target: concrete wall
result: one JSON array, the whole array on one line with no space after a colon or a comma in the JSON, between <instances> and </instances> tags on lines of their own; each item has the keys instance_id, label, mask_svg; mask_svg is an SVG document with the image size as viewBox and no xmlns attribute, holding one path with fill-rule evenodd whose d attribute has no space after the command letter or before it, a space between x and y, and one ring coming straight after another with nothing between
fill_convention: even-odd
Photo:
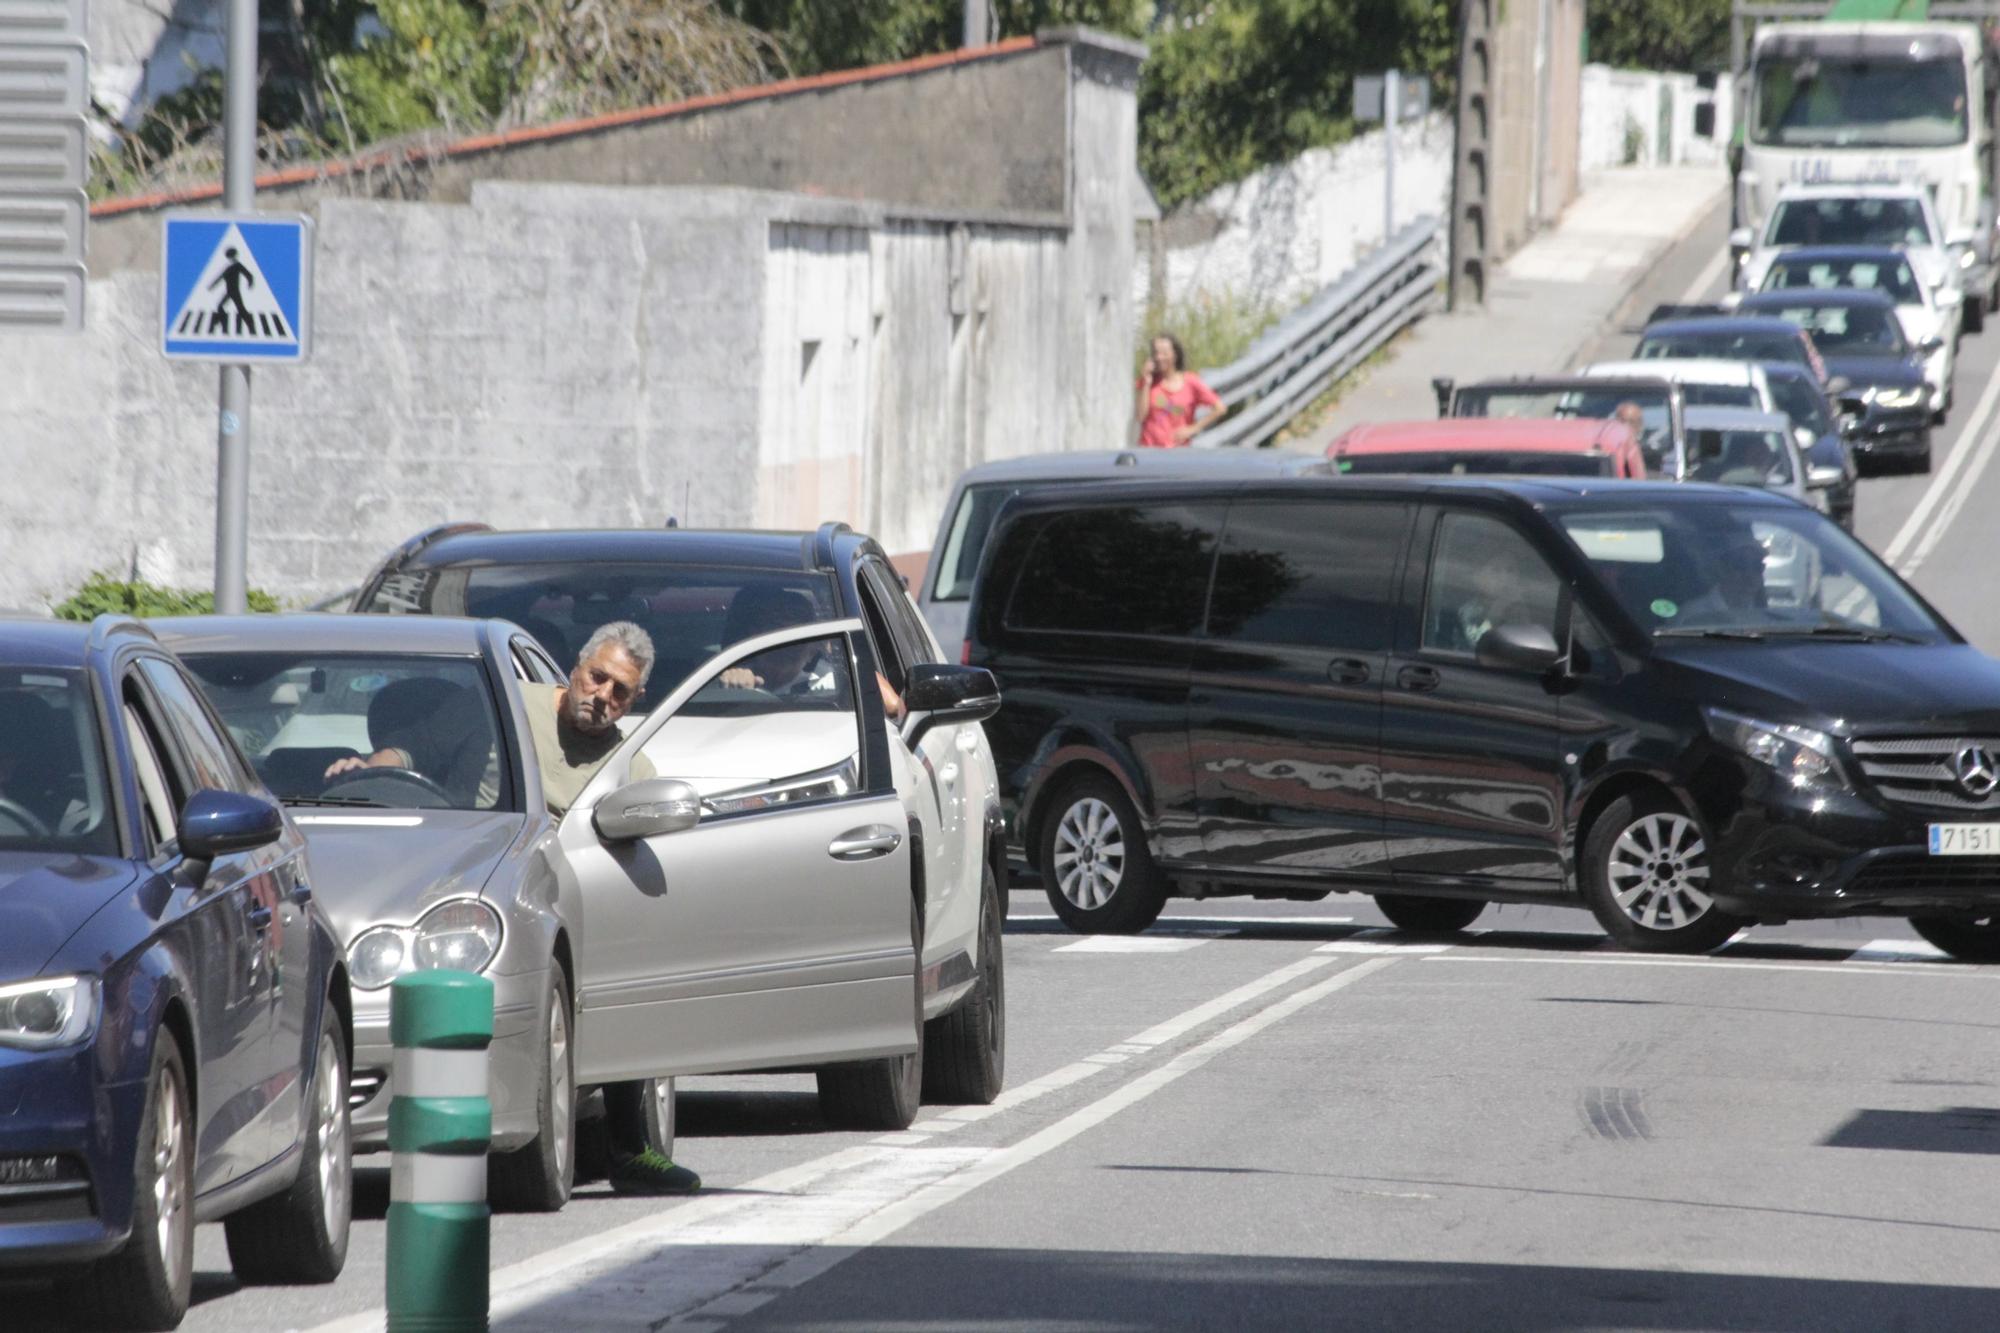
<instances>
[{"instance_id":1,"label":"concrete wall","mask_svg":"<svg viewBox=\"0 0 2000 1333\"><path fill-rule=\"evenodd\" d=\"M1163 299L1168 302L1234 293L1259 304L1288 308L1342 275L1383 240L1385 131L1376 128L1338 147L1311 150L1284 164L1269 167L1174 212L1158 224ZM1397 127L1396 212L1399 227L1424 213L1443 218L1449 206L1453 129L1448 111ZM1132 278L1133 299L1143 307L1150 298L1155 268L1143 240Z\"/></svg>"},{"instance_id":2,"label":"concrete wall","mask_svg":"<svg viewBox=\"0 0 2000 1333\"><path fill-rule=\"evenodd\" d=\"M1494 0L1492 165L1486 254L1491 265L1511 253L1540 227L1558 218L1578 189L1577 136L1585 0Z\"/></svg>"},{"instance_id":3,"label":"concrete wall","mask_svg":"<svg viewBox=\"0 0 2000 1333\"><path fill-rule=\"evenodd\" d=\"M1730 97L1713 89L1699 89L1692 74L1618 69L1595 64L1584 67L1581 94L1583 110L1580 144L1582 164L1587 171L1617 165L1722 165L1732 132ZM1717 112L1713 133L1705 136L1695 133L1695 108L1711 103Z\"/></svg>"},{"instance_id":4,"label":"concrete wall","mask_svg":"<svg viewBox=\"0 0 2000 1333\"><path fill-rule=\"evenodd\" d=\"M224 61L224 8L220 0L92 0L87 11L91 90L93 99L119 121L131 125L153 101L190 83L202 69L220 67Z\"/></svg>"}]
</instances>

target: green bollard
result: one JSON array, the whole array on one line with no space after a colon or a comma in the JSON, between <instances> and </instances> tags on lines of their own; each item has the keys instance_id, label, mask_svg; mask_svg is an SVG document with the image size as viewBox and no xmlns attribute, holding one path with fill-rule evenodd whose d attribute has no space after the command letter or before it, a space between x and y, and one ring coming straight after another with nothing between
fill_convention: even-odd
<instances>
[{"instance_id":1,"label":"green bollard","mask_svg":"<svg viewBox=\"0 0 2000 1333\"><path fill-rule=\"evenodd\" d=\"M392 1089L389 1123L392 1169L387 1228L386 1301L388 1333L486 1333L489 1312L490 1210L485 1198L486 1156L491 1140L492 1111L488 1095L487 1049L493 1034L494 988L488 979L461 971L429 970L397 977L391 987Z\"/></svg>"}]
</instances>

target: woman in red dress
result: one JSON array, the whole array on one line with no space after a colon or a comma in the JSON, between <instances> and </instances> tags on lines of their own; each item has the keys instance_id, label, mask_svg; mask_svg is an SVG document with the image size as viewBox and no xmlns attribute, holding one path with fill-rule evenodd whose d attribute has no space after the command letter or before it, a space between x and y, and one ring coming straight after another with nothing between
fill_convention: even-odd
<instances>
[{"instance_id":1,"label":"woman in red dress","mask_svg":"<svg viewBox=\"0 0 2000 1333\"><path fill-rule=\"evenodd\" d=\"M1139 378L1135 416L1140 426L1139 444L1143 447L1180 447L1189 444L1194 436L1219 420L1225 412L1219 397L1194 373L1185 369L1185 353L1179 341L1168 333L1154 337L1150 360ZM1197 420L1196 410L1204 406L1210 409L1206 416Z\"/></svg>"}]
</instances>

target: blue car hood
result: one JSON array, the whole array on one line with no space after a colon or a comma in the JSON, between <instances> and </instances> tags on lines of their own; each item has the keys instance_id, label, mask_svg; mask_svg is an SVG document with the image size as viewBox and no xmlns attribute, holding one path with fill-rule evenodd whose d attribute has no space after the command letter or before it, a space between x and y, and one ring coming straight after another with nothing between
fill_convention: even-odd
<instances>
[{"instance_id":1,"label":"blue car hood","mask_svg":"<svg viewBox=\"0 0 2000 1333\"><path fill-rule=\"evenodd\" d=\"M29 978L42 973L63 945L90 919L134 880L138 871L131 862L120 858L94 857L74 854L0 851L0 982Z\"/></svg>"}]
</instances>

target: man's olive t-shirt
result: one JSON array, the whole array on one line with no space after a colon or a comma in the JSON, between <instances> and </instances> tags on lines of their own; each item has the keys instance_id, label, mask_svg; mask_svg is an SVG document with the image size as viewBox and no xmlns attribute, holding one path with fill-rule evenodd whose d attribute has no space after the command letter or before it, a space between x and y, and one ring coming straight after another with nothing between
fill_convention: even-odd
<instances>
[{"instance_id":1,"label":"man's olive t-shirt","mask_svg":"<svg viewBox=\"0 0 2000 1333\"><path fill-rule=\"evenodd\" d=\"M523 683L523 698L540 770L545 799L550 811L559 816L569 809L604 762L622 742L623 736L615 727L595 737L560 725L556 702L561 686ZM657 772L643 753L633 756L629 776L632 782L653 777Z\"/></svg>"}]
</instances>

